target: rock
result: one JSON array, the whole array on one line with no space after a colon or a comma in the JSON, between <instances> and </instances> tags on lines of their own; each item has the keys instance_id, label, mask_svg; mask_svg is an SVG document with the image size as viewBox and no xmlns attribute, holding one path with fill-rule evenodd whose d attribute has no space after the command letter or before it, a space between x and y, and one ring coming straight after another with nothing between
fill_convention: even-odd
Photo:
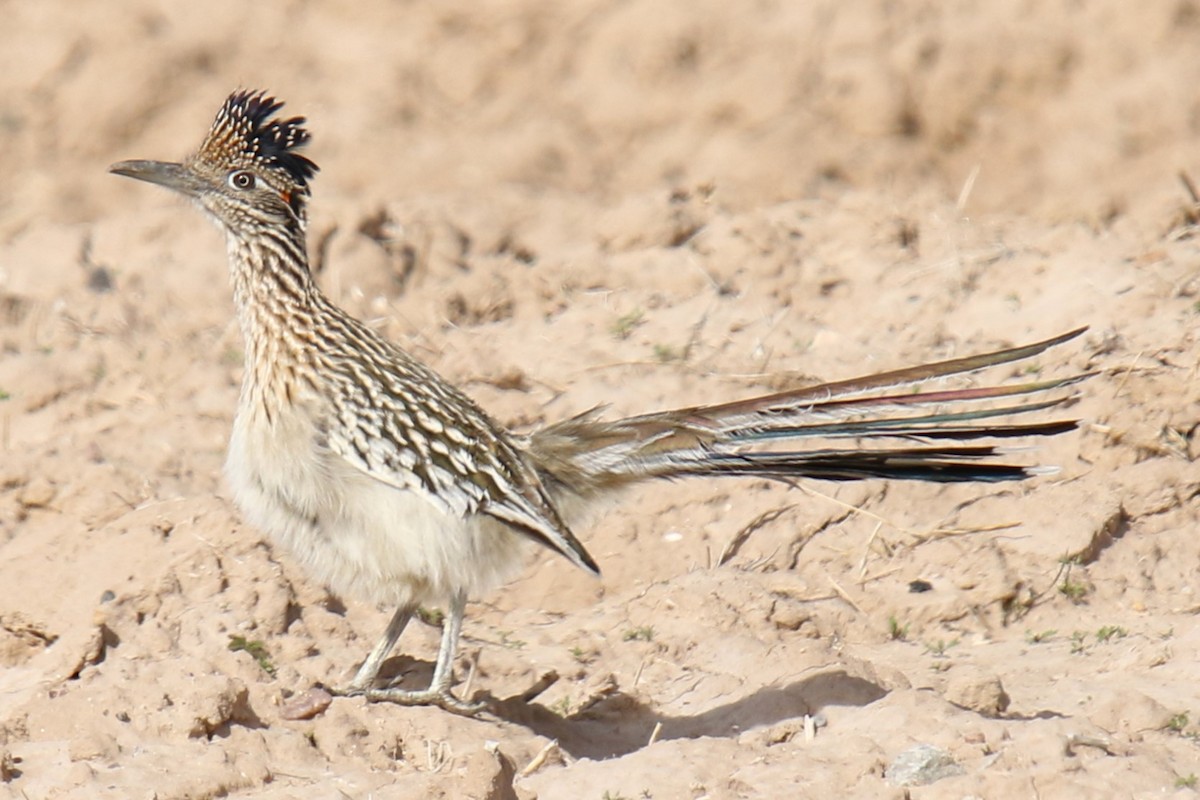
<instances>
[{"instance_id":1,"label":"rock","mask_svg":"<svg viewBox=\"0 0 1200 800\"><path fill-rule=\"evenodd\" d=\"M919 744L900 753L885 770L885 778L895 786L915 786L928 785L944 778L965 774L964 768L956 762L949 752L929 744Z\"/></svg>"},{"instance_id":2,"label":"rock","mask_svg":"<svg viewBox=\"0 0 1200 800\"><path fill-rule=\"evenodd\" d=\"M998 717L1009 707L1010 700L999 678L995 675L976 668L964 667L954 669L945 690L945 699L961 708L973 711L989 717Z\"/></svg>"},{"instance_id":3,"label":"rock","mask_svg":"<svg viewBox=\"0 0 1200 800\"><path fill-rule=\"evenodd\" d=\"M187 682L174 687L163 693L160 707L154 711L152 723L157 725L161 734L171 736L183 733L189 738L210 738L233 724L261 725L249 704L248 689L239 680L217 674L188 676Z\"/></svg>"},{"instance_id":4,"label":"rock","mask_svg":"<svg viewBox=\"0 0 1200 800\"><path fill-rule=\"evenodd\" d=\"M0 748L0 783L9 783L22 774L16 766L18 760L14 758L9 750L5 748Z\"/></svg>"},{"instance_id":5,"label":"rock","mask_svg":"<svg viewBox=\"0 0 1200 800\"><path fill-rule=\"evenodd\" d=\"M776 602L768 616L777 628L794 631L798 630L813 618L810 611L795 603Z\"/></svg>"},{"instance_id":6,"label":"rock","mask_svg":"<svg viewBox=\"0 0 1200 800\"><path fill-rule=\"evenodd\" d=\"M315 687L291 698L281 706L280 715L282 719L293 721L306 720L314 718L325 711L332 702L332 696L328 691Z\"/></svg>"},{"instance_id":7,"label":"rock","mask_svg":"<svg viewBox=\"0 0 1200 800\"><path fill-rule=\"evenodd\" d=\"M58 490L47 478L35 477L18 492L18 503L27 508L40 508L48 506L53 500Z\"/></svg>"}]
</instances>

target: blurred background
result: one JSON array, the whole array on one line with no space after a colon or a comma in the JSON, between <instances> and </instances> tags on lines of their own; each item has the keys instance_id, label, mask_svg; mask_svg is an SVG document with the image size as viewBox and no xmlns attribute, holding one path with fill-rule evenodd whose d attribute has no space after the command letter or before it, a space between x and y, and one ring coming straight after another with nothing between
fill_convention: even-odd
<instances>
[{"instance_id":1,"label":"blurred background","mask_svg":"<svg viewBox=\"0 0 1200 800\"><path fill-rule=\"evenodd\" d=\"M234 86L267 87L312 119L320 161L335 173L320 182L324 197L394 196L448 190L483 191L505 182L586 194L605 202L655 188L712 184L721 202L735 209L866 186L902 197L919 189L955 199L970 182L968 212L1002 211L1103 224L1180 191L1174 173L1194 163L1200 112L1195 86L1200 73L1200 10L1189 0L1132 5L1114 0L1034 2L832 2L632 0L559 3L545 0L319 2L310 0L246 3L230 0L187 6L150 0L89 4L4 0L0 42L0 236L38 217L73 222L103 215L115 191L103 168L118 157L180 155L197 143L197 128Z\"/></svg>"}]
</instances>

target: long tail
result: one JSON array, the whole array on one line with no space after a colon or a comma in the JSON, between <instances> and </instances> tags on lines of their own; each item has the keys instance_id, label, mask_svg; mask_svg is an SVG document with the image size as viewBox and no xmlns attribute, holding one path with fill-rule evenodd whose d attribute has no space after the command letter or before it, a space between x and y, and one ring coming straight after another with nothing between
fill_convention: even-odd
<instances>
[{"instance_id":1,"label":"long tail","mask_svg":"<svg viewBox=\"0 0 1200 800\"><path fill-rule=\"evenodd\" d=\"M1076 428L1076 420L993 423L1000 417L1016 417L1050 409L1072 399L1061 391L1091 376L1084 374L1062 379L980 387L919 391L920 384L1027 359L1083 334L1084 327L1035 344L792 390L725 404L660 412L614 421L603 421L597 408L538 431L528 444L550 487L586 497L644 479L707 475L750 475L775 478L809 477L830 480L881 478L950 482L1018 480L1049 471L1043 467L1022 466L1004 461L1014 448L986 441L1056 435ZM802 441L812 446L779 449L779 444ZM1029 395L1058 394L1033 401Z\"/></svg>"}]
</instances>

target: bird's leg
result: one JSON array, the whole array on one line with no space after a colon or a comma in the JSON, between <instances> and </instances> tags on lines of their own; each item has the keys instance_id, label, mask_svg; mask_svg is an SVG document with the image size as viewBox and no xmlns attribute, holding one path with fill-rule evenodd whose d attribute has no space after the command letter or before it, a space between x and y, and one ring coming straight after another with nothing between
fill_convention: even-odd
<instances>
[{"instance_id":1,"label":"bird's leg","mask_svg":"<svg viewBox=\"0 0 1200 800\"><path fill-rule=\"evenodd\" d=\"M458 699L450 691L454 660L466 605L466 593L460 591L451 598L449 609L443 623L442 637L431 684L427 690L405 690L389 686L378 690L364 685L360 693L371 701L393 702L402 705L435 705L452 712L470 716L483 709L484 703L469 703ZM397 638L404 622L396 624L401 612L397 612L384 639L360 669L360 677L366 670L367 665L382 650L381 661L395 640L387 641L395 626ZM355 684L360 679L356 675Z\"/></svg>"},{"instance_id":2,"label":"bird's leg","mask_svg":"<svg viewBox=\"0 0 1200 800\"><path fill-rule=\"evenodd\" d=\"M449 613L443 620L443 627L441 640L430 690L449 696L450 685L453 677L453 662L465 612L466 598L465 592L459 591L451 599Z\"/></svg>"},{"instance_id":3,"label":"bird's leg","mask_svg":"<svg viewBox=\"0 0 1200 800\"><path fill-rule=\"evenodd\" d=\"M343 689L335 690L335 694L349 696L361 694L372 687L382 666L416 610L416 605L409 604L399 607L391 619L383 636L378 642L357 672L350 684Z\"/></svg>"}]
</instances>

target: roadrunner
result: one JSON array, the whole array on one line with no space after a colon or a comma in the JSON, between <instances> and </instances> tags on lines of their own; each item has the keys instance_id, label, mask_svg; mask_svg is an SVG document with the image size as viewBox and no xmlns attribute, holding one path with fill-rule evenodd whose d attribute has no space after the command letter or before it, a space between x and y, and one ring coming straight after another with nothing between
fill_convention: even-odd
<instances>
[{"instance_id":1,"label":"roadrunner","mask_svg":"<svg viewBox=\"0 0 1200 800\"><path fill-rule=\"evenodd\" d=\"M519 570L530 540L555 551L592 576L600 569L568 525L569 518L599 497L646 479L715 476L844 481L874 478L951 482L1020 480L1045 470L1007 463L1000 440L1058 434L1075 428L1075 421L985 422L1047 409L1068 398L1042 394L1074 384L1077 378L956 389L913 385L1029 358L1081 334L1082 328L1035 344L717 405L679 409L606 422L598 408L523 436L508 431L437 373L334 305L313 281L306 253L306 209L316 165L298 151L310 140L303 117L276 117L283 104L261 92L237 91L226 100L199 150L183 162L127 161L112 165L111 172L171 188L196 202L225 231L237 315L245 345L245 372L225 471L246 519L275 538L328 588L396 609L385 634L341 693L409 705L430 704L468 715L482 708L451 693L453 663L467 598L497 587ZM420 691L378 684L379 670L418 606L445 602L447 611L430 687Z\"/></svg>"}]
</instances>

